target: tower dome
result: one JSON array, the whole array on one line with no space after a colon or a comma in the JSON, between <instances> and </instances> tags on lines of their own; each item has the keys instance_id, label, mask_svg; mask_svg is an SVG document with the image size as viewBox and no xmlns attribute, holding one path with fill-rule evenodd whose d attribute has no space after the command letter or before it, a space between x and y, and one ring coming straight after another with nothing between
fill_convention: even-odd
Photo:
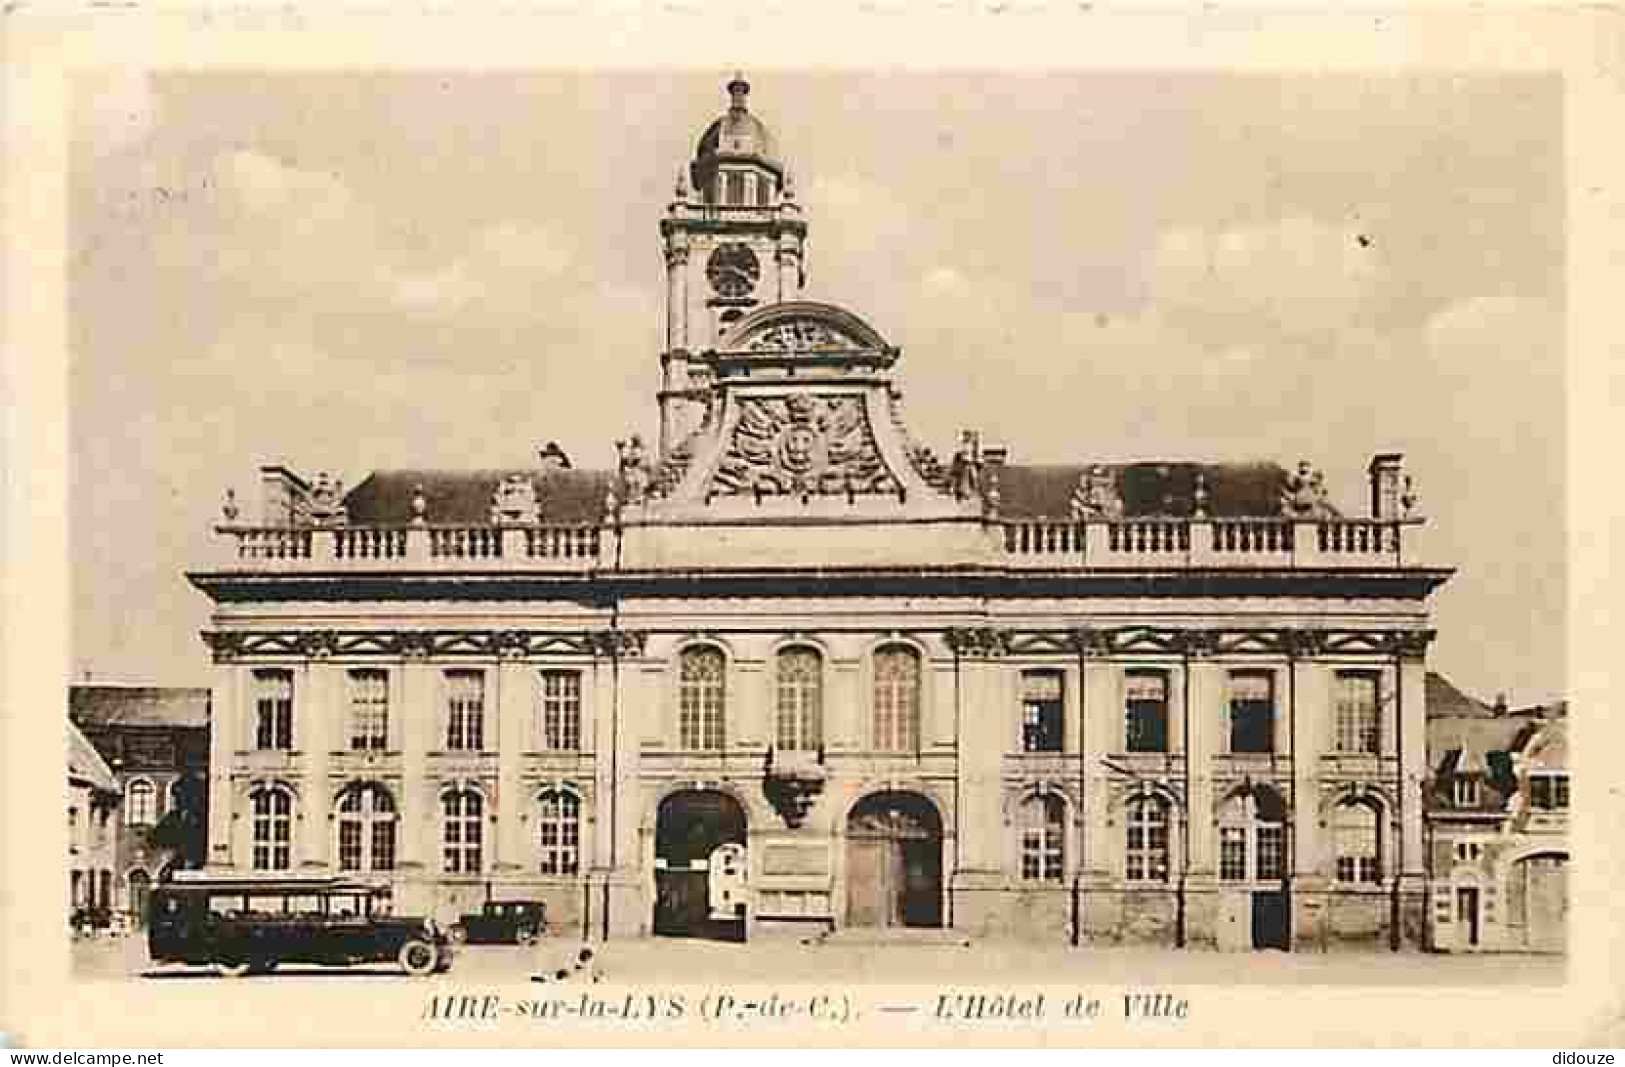
<instances>
[{"instance_id":1,"label":"tower dome","mask_svg":"<svg viewBox=\"0 0 1625 1067\"><path fill-rule=\"evenodd\" d=\"M714 193L719 172L730 170L742 172L763 171L763 185L776 191L782 182L785 169L771 132L748 108L749 83L740 75L736 75L726 87L731 101L728 110L708 127L698 142L691 170L694 187L704 193ZM715 194L715 202L722 202L725 197Z\"/></svg>"}]
</instances>

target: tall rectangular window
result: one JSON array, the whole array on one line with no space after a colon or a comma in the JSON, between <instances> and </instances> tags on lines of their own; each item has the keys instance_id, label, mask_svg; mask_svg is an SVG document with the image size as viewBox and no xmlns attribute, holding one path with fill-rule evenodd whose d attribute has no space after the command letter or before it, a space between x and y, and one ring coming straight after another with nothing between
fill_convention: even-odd
<instances>
[{"instance_id":1,"label":"tall rectangular window","mask_svg":"<svg viewBox=\"0 0 1625 1067\"><path fill-rule=\"evenodd\" d=\"M1022 748L1024 752L1060 752L1063 746L1064 724L1063 675L1056 671L1025 671L1022 675Z\"/></svg>"},{"instance_id":2,"label":"tall rectangular window","mask_svg":"<svg viewBox=\"0 0 1625 1067\"><path fill-rule=\"evenodd\" d=\"M1156 798L1146 797L1130 801L1127 810L1125 862L1125 878L1131 882L1151 882L1164 883L1169 880L1169 855L1168 814L1166 806Z\"/></svg>"},{"instance_id":3,"label":"tall rectangular window","mask_svg":"<svg viewBox=\"0 0 1625 1067\"><path fill-rule=\"evenodd\" d=\"M255 748L262 750L290 750L293 746L293 677L291 671L282 668L255 671L254 680L256 709L255 732Z\"/></svg>"},{"instance_id":4,"label":"tall rectangular window","mask_svg":"<svg viewBox=\"0 0 1625 1067\"><path fill-rule=\"evenodd\" d=\"M1285 855L1284 826L1279 823L1260 823L1256 825L1257 845L1257 878L1262 881L1279 880L1285 877Z\"/></svg>"},{"instance_id":5,"label":"tall rectangular window","mask_svg":"<svg viewBox=\"0 0 1625 1067\"><path fill-rule=\"evenodd\" d=\"M574 671L544 671L541 677L542 727L541 735L544 748L551 751L575 751L580 749L581 715L581 675Z\"/></svg>"},{"instance_id":6,"label":"tall rectangular window","mask_svg":"<svg viewBox=\"0 0 1625 1067\"><path fill-rule=\"evenodd\" d=\"M1220 827L1220 879L1228 881L1241 881L1246 879L1246 829L1242 827Z\"/></svg>"},{"instance_id":7,"label":"tall rectangular window","mask_svg":"<svg viewBox=\"0 0 1625 1067\"><path fill-rule=\"evenodd\" d=\"M764 207L770 206L772 191L772 180L765 175L758 174L755 181L756 201L757 206Z\"/></svg>"},{"instance_id":8,"label":"tall rectangular window","mask_svg":"<svg viewBox=\"0 0 1625 1067\"><path fill-rule=\"evenodd\" d=\"M349 675L350 698L349 745L350 750L382 750L387 748L388 726L388 677L386 671L379 669L352 670Z\"/></svg>"},{"instance_id":9,"label":"tall rectangular window","mask_svg":"<svg viewBox=\"0 0 1625 1067\"><path fill-rule=\"evenodd\" d=\"M683 650L679 665L679 744L685 750L715 750L724 747L725 699L725 661L721 652L713 648L700 647Z\"/></svg>"},{"instance_id":10,"label":"tall rectangular window","mask_svg":"<svg viewBox=\"0 0 1625 1067\"><path fill-rule=\"evenodd\" d=\"M447 698L446 733L446 748L450 751L481 751L484 747L484 672L476 670L452 670L445 674Z\"/></svg>"},{"instance_id":11,"label":"tall rectangular window","mask_svg":"<svg viewBox=\"0 0 1625 1067\"><path fill-rule=\"evenodd\" d=\"M1337 674L1335 715L1337 752L1375 755L1379 750L1379 681L1376 674L1346 672Z\"/></svg>"},{"instance_id":12,"label":"tall rectangular window","mask_svg":"<svg viewBox=\"0 0 1625 1067\"><path fill-rule=\"evenodd\" d=\"M728 172L726 176L726 203L731 206L745 204L744 183L744 175L737 172Z\"/></svg>"},{"instance_id":13,"label":"tall rectangular window","mask_svg":"<svg viewBox=\"0 0 1625 1067\"><path fill-rule=\"evenodd\" d=\"M1239 671L1231 673L1229 702L1230 720L1230 753L1271 753L1274 748L1275 711L1272 673L1257 671Z\"/></svg>"},{"instance_id":14,"label":"tall rectangular window","mask_svg":"<svg viewBox=\"0 0 1625 1067\"><path fill-rule=\"evenodd\" d=\"M1125 678L1125 739L1128 752L1167 752L1169 748L1168 678L1164 671L1130 671Z\"/></svg>"}]
</instances>

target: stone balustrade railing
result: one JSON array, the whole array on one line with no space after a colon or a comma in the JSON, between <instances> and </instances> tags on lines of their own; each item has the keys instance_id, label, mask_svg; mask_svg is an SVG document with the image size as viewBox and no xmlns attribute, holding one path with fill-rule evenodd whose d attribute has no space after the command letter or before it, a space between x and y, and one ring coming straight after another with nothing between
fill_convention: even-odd
<instances>
[{"instance_id":1,"label":"stone balustrade railing","mask_svg":"<svg viewBox=\"0 0 1625 1067\"><path fill-rule=\"evenodd\" d=\"M1420 565L1420 520L1331 519L1327 520L1256 519L1143 519L1118 521L1029 520L1004 522L1003 545L1012 565L1037 569L1071 565L1095 567L1283 567L1287 568L1406 566Z\"/></svg>"},{"instance_id":2,"label":"stone balustrade railing","mask_svg":"<svg viewBox=\"0 0 1625 1067\"><path fill-rule=\"evenodd\" d=\"M1032 570L1066 568L1365 568L1421 565L1421 520L1164 519L1102 520L1037 519L990 521L989 556L964 562ZM411 524L402 526L283 527L221 526L227 569L272 571L501 569L582 572L615 566L615 528L590 524L458 525ZM673 536L714 537L705 527L672 530Z\"/></svg>"},{"instance_id":3,"label":"stone balustrade railing","mask_svg":"<svg viewBox=\"0 0 1625 1067\"><path fill-rule=\"evenodd\" d=\"M220 526L215 528L228 544L226 566L231 569L318 570L464 569L506 566L522 569L560 569L586 571L598 565L602 530L593 525L559 524L528 526L448 526L416 524L403 526L279 527Z\"/></svg>"}]
</instances>

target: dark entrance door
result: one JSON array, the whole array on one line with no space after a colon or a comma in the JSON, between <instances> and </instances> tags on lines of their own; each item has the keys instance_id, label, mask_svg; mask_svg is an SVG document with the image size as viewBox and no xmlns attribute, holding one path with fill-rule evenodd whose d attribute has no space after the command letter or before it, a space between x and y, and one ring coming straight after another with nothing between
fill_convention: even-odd
<instances>
[{"instance_id":1,"label":"dark entrance door","mask_svg":"<svg viewBox=\"0 0 1625 1067\"><path fill-rule=\"evenodd\" d=\"M1456 900L1457 921L1461 923L1466 932L1468 946L1477 946L1479 942L1479 922L1478 891L1477 887L1457 887Z\"/></svg>"},{"instance_id":2,"label":"dark entrance door","mask_svg":"<svg viewBox=\"0 0 1625 1067\"><path fill-rule=\"evenodd\" d=\"M737 802L727 794L709 790L683 790L665 799L657 812L656 843L656 897L652 928L657 935L744 940L744 915L718 919L711 914L709 865L713 853L724 844L746 845L746 816Z\"/></svg>"},{"instance_id":3,"label":"dark entrance door","mask_svg":"<svg viewBox=\"0 0 1625 1067\"><path fill-rule=\"evenodd\" d=\"M1287 949L1287 914L1285 892L1277 891L1255 891L1252 896L1252 941L1254 949Z\"/></svg>"},{"instance_id":4,"label":"dark entrance door","mask_svg":"<svg viewBox=\"0 0 1625 1067\"><path fill-rule=\"evenodd\" d=\"M940 820L930 802L913 793L891 792L868 796L852 809L847 825L847 925L871 927L941 927L941 868L942 836Z\"/></svg>"}]
</instances>

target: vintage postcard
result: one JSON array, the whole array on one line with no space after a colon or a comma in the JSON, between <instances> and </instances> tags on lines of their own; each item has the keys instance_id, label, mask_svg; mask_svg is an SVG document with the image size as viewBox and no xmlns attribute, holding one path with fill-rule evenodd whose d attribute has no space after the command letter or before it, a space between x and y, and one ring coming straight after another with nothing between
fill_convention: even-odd
<instances>
[{"instance_id":1,"label":"vintage postcard","mask_svg":"<svg viewBox=\"0 0 1625 1067\"><path fill-rule=\"evenodd\" d=\"M1583 358L1608 346L1572 323L1619 280L1604 268L1618 225L1619 18L1573 10L1339 15L900 8L754 20L702 7L634 13L101 13L74 21L17 6L6 123L9 466L6 910L0 1026L22 1045L887 1044L1591 1046L1625 1040L1612 876L1621 872L1606 639L1610 487L1574 457L1610 453Z\"/></svg>"}]
</instances>

